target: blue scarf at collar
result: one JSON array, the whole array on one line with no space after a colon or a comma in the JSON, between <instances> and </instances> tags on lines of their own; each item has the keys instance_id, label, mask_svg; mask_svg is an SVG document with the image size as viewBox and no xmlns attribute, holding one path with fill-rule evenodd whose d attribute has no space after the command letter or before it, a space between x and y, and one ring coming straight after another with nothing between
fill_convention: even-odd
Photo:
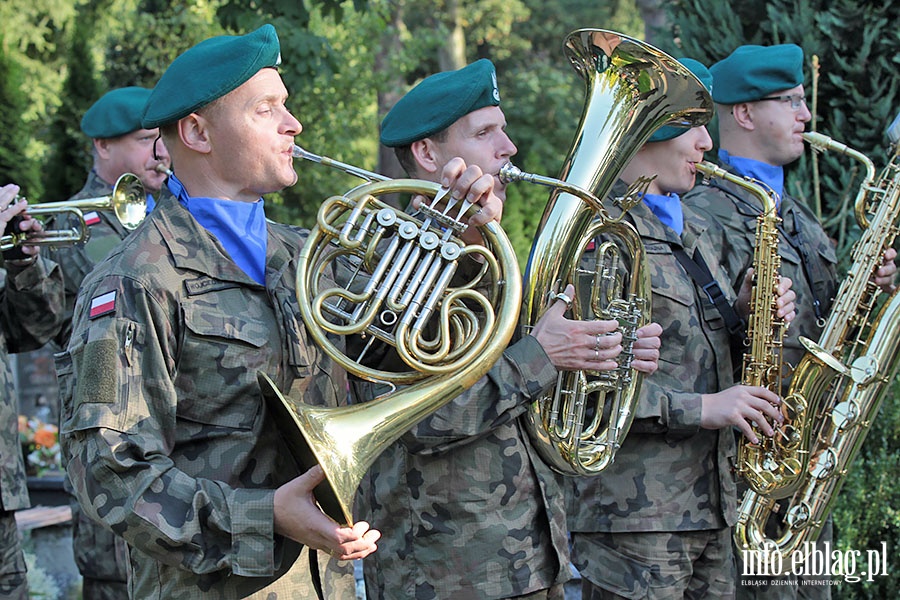
<instances>
[{"instance_id":1,"label":"blue scarf at collar","mask_svg":"<svg viewBox=\"0 0 900 600\"><path fill-rule=\"evenodd\" d=\"M255 281L265 285L265 269L268 234L262 198L253 203L212 198L189 196L181 182L172 174L166 181L170 191L200 224L219 240L236 264Z\"/></svg>"},{"instance_id":2,"label":"blue scarf at collar","mask_svg":"<svg viewBox=\"0 0 900 600\"><path fill-rule=\"evenodd\" d=\"M680 197L676 194L661 195L648 193L643 195L642 200L663 224L671 228L680 236L683 230L683 212Z\"/></svg>"},{"instance_id":3,"label":"blue scarf at collar","mask_svg":"<svg viewBox=\"0 0 900 600\"><path fill-rule=\"evenodd\" d=\"M719 149L719 158L723 163L732 167L737 174L755 179L770 187L777 195L776 202L777 210L780 210L781 199L784 191L784 172L783 167L771 165L752 159L730 155L726 150Z\"/></svg>"}]
</instances>

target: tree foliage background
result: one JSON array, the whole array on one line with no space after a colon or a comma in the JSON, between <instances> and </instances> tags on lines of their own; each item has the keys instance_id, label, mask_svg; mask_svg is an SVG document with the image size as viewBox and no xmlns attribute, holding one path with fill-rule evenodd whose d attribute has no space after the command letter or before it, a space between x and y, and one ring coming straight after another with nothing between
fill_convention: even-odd
<instances>
[{"instance_id":1,"label":"tree foliage background","mask_svg":"<svg viewBox=\"0 0 900 600\"><path fill-rule=\"evenodd\" d=\"M79 131L80 114L102 93L114 87L139 84L150 88L175 56L209 35L245 33L268 21L276 25L282 45L282 75L291 94L289 106L305 127L297 142L313 152L395 176L401 173L390 152L378 146L379 121L397 98L426 75L488 56L496 63L509 132L520 150L514 161L525 170L555 176L568 150L584 101L582 83L560 50L567 33L580 27L602 27L646 39L677 57L690 56L711 64L742 44L799 43L807 55L806 90L816 119L812 127L867 154L880 169L889 159L883 131L897 111L900 55L900 3L859 0L775 0L747 3L723 3L716 0L616 0L602 4L585 0L163 0L3 0L0 11L0 182L16 181L32 201L61 201L80 189L90 164L90 142ZM836 540L843 548L876 549L885 540L898 571L900 485L896 480L900 451L900 418L893 388L851 472L835 510ZM833 236L846 266L850 247L860 234L852 206L860 181L860 166L842 155L806 153L788 172L788 189L817 209ZM360 183L346 174L298 161L299 184L267 199L269 217L309 226L321 200ZM519 183L509 190L503 223L524 266L548 193L542 188ZM837 598L898 597L896 577L834 588Z\"/></svg>"}]
</instances>

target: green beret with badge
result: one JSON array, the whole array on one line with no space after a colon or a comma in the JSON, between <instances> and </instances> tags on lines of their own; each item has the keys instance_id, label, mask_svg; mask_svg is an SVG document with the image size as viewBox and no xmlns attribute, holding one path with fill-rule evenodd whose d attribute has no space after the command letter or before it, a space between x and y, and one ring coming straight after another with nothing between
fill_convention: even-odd
<instances>
[{"instance_id":1,"label":"green beret with badge","mask_svg":"<svg viewBox=\"0 0 900 600\"><path fill-rule=\"evenodd\" d=\"M793 88L803 83L803 49L794 44L783 44L771 46L747 45L738 47L729 56L710 67L714 82L713 98L716 103L730 105L746 102L754 102L772 94Z\"/></svg>"},{"instance_id":2,"label":"green beret with badge","mask_svg":"<svg viewBox=\"0 0 900 600\"><path fill-rule=\"evenodd\" d=\"M280 44L274 26L267 24L252 32L241 36L218 36L202 41L176 58L162 76L153 91L142 118L143 128L155 128L178 121L232 91L250 79L263 68L276 67L280 64Z\"/></svg>"},{"instance_id":3,"label":"green beret with badge","mask_svg":"<svg viewBox=\"0 0 900 600\"><path fill-rule=\"evenodd\" d=\"M712 92L713 86L713 78L709 70L700 62L694 59L688 58L677 59L683 65L699 80L708 91ZM677 137L689 131L691 127L665 126L658 128L648 140L648 142L660 142L669 140Z\"/></svg>"},{"instance_id":4,"label":"green beret with badge","mask_svg":"<svg viewBox=\"0 0 900 600\"><path fill-rule=\"evenodd\" d=\"M458 70L434 74L424 79L399 100L383 119L380 137L382 144L389 147L402 147L440 132L462 117L478 109L490 106L499 106L500 100L495 67L489 59L480 59Z\"/></svg>"},{"instance_id":5,"label":"green beret with badge","mask_svg":"<svg viewBox=\"0 0 900 600\"><path fill-rule=\"evenodd\" d=\"M84 114L80 124L82 132L93 139L106 139L119 137L138 130L142 128L141 121L142 114L152 91L141 87L132 86L114 89L101 96Z\"/></svg>"}]
</instances>

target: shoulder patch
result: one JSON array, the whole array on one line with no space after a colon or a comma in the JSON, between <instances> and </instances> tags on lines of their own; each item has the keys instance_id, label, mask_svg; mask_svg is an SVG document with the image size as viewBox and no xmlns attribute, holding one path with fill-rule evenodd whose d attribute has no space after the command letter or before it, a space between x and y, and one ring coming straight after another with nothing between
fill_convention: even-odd
<instances>
[{"instance_id":1,"label":"shoulder patch","mask_svg":"<svg viewBox=\"0 0 900 600\"><path fill-rule=\"evenodd\" d=\"M84 214L84 218L85 224L89 226L94 225L100 222L100 216L96 211L92 211Z\"/></svg>"},{"instance_id":2,"label":"shoulder patch","mask_svg":"<svg viewBox=\"0 0 900 600\"><path fill-rule=\"evenodd\" d=\"M114 290L95 297L91 300L89 318L92 319L114 312L116 307L116 298L117 292Z\"/></svg>"}]
</instances>

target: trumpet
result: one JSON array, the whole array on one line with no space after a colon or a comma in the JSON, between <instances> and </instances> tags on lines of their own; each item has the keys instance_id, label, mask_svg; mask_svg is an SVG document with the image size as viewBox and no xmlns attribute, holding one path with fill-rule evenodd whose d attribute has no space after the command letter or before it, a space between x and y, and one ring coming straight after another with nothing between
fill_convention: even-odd
<instances>
[{"instance_id":1,"label":"trumpet","mask_svg":"<svg viewBox=\"0 0 900 600\"><path fill-rule=\"evenodd\" d=\"M135 174L125 173L117 181L111 194L107 196L68 201L41 203L29 206L25 212L30 216L47 216L69 214L78 222L77 227L30 232L14 231L22 218L13 218L7 228L12 231L0 237L0 252L26 245L63 246L85 242L91 237L83 213L90 210L112 210L119 222L126 230L131 231L143 220L146 212L146 194L141 180ZM16 202L23 198L16 196Z\"/></svg>"}]
</instances>

